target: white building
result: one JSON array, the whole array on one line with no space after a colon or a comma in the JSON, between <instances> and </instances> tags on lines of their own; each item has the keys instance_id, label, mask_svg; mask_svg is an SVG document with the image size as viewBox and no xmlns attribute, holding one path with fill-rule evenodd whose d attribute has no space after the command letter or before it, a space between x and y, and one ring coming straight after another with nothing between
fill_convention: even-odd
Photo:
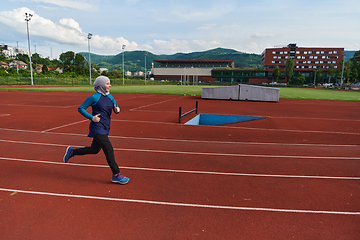
<instances>
[{"instance_id":1,"label":"white building","mask_svg":"<svg viewBox=\"0 0 360 240\"><path fill-rule=\"evenodd\" d=\"M171 81L194 82L215 82L215 78L213 78L211 73L214 68L234 68L234 60L154 60L157 66L151 69L151 76L153 76L155 80L167 80Z\"/></svg>"}]
</instances>

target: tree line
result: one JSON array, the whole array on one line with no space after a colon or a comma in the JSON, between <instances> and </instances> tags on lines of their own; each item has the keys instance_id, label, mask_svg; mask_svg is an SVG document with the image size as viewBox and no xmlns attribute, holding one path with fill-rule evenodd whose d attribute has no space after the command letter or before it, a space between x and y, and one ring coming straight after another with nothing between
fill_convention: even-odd
<instances>
[{"instance_id":1,"label":"tree line","mask_svg":"<svg viewBox=\"0 0 360 240\"><path fill-rule=\"evenodd\" d=\"M85 56L81 55L80 53L76 53L72 51L67 52L63 53L59 56L59 59L55 59L51 60L47 57L48 58L43 58L37 53L32 54L31 60L32 60L33 73L38 76L79 77L89 76L89 63ZM16 59L10 58L0 54L0 61L8 63L8 64L15 60L21 61L27 64L28 67L25 69L22 68L18 70L13 68L0 68L0 76L17 76L20 74L24 77L30 77L30 57L26 54L18 54ZM101 74L111 77L121 77L123 72L119 69L115 69L111 71L105 71ZM95 63L91 62L91 72L93 76L100 73L100 68ZM41 73L35 71L36 65L42 65ZM55 69L62 69L61 73Z\"/></svg>"}]
</instances>

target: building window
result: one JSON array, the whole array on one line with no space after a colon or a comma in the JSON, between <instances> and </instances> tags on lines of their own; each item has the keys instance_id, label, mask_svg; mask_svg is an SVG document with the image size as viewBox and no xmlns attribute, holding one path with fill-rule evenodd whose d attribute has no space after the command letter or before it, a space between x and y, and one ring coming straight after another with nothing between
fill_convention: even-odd
<instances>
[{"instance_id":1,"label":"building window","mask_svg":"<svg viewBox=\"0 0 360 240\"><path fill-rule=\"evenodd\" d=\"M272 54L276 54L275 50L274 52L273 50Z\"/></svg>"},{"instance_id":2,"label":"building window","mask_svg":"<svg viewBox=\"0 0 360 240\"><path fill-rule=\"evenodd\" d=\"M277 59L277 57L275 56L272 58Z\"/></svg>"},{"instance_id":3,"label":"building window","mask_svg":"<svg viewBox=\"0 0 360 240\"><path fill-rule=\"evenodd\" d=\"M319 50L318 52L317 50L316 54L320 54Z\"/></svg>"},{"instance_id":4,"label":"building window","mask_svg":"<svg viewBox=\"0 0 360 240\"><path fill-rule=\"evenodd\" d=\"M324 51L321 51L321 54L324 54Z\"/></svg>"},{"instance_id":5,"label":"building window","mask_svg":"<svg viewBox=\"0 0 360 240\"><path fill-rule=\"evenodd\" d=\"M317 59L319 57L315 56L314 59Z\"/></svg>"},{"instance_id":6,"label":"building window","mask_svg":"<svg viewBox=\"0 0 360 240\"><path fill-rule=\"evenodd\" d=\"M329 54L332 54L332 51L329 51Z\"/></svg>"},{"instance_id":7,"label":"building window","mask_svg":"<svg viewBox=\"0 0 360 240\"><path fill-rule=\"evenodd\" d=\"M296 54L300 54L300 51L296 51Z\"/></svg>"},{"instance_id":8,"label":"building window","mask_svg":"<svg viewBox=\"0 0 360 240\"><path fill-rule=\"evenodd\" d=\"M335 64L336 64L336 61L331 62Z\"/></svg>"},{"instance_id":9,"label":"building window","mask_svg":"<svg viewBox=\"0 0 360 240\"><path fill-rule=\"evenodd\" d=\"M304 51L304 54L307 54L307 51Z\"/></svg>"},{"instance_id":10,"label":"building window","mask_svg":"<svg viewBox=\"0 0 360 240\"><path fill-rule=\"evenodd\" d=\"M275 61L272 61L272 63L275 63Z\"/></svg>"},{"instance_id":11,"label":"building window","mask_svg":"<svg viewBox=\"0 0 360 240\"><path fill-rule=\"evenodd\" d=\"M312 54L312 51L307 52L310 54Z\"/></svg>"},{"instance_id":12,"label":"building window","mask_svg":"<svg viewBox=\"0 0 360 240\"><path fill-rule=\"evenodd\" d=\"M337 51L334 51L334 54L337 54Z\"/></svg>"}]
</instances>

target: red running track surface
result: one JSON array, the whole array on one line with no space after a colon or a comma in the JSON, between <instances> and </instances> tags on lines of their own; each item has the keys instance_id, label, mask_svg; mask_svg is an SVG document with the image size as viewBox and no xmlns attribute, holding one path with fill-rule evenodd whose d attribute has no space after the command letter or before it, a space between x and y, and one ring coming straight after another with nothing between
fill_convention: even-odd
<instances>
[{"instance_id":1,"label":"red running track surface","mask_svg":"<svg viewBox=\"0 0 360 240\"><path fill-rule=\"evenodd\" d=\"M72 157L67 165L61 162L67 145L76 147L90 145L91 139L86 137L89 122L77 112L77 108L87 97L89 93L68 93L1 91L0 97L0 235L2 239L346 239L360 239L360 102L296 100L281 99L279 103L207 100L192 96L113 94L121 108L121 114L112 116L111 140L115 151L116 159L124 175L131 179L128 185L111 184L111 173L102 152L96 155ZM198 100L200 113L254 116L264 116L269 118L259 120L214 127L183 125L186 121L196 114L191 114L177 124L179 106L185 111L193 109Z\"/></svg>"}]
</instances>

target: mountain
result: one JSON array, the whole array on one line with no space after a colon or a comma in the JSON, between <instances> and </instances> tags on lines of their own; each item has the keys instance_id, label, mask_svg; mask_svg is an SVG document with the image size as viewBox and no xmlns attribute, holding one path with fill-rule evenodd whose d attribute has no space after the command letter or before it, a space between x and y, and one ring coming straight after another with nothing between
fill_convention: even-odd
<instances>
[{"instance_id":1,"label":"mountain","mask_svg":"<svg viewBox=\"0 0 360 240\"><path fill-rule=\"evenodd\" d=\"M171 55L156 55L147 51L146 62L146 68L150 70L151 65L154 60L233 60L235 64L235 67L239 68L256 67L260 65L261 58L259 54L251 54L239 52L235 50L229 49L219 48L201 52L183 53L178 53ZM125 51L124 56L125 70L132 71L144 71L145 67L145 51ZM97 55L91 53L91 61L95 63L97 66L107 68L111 70L119 68L122 69L123 52L116 55ZM79 54L85 55L88 59L88 53L82 52Z\"/></svg>"}]
</instances>

